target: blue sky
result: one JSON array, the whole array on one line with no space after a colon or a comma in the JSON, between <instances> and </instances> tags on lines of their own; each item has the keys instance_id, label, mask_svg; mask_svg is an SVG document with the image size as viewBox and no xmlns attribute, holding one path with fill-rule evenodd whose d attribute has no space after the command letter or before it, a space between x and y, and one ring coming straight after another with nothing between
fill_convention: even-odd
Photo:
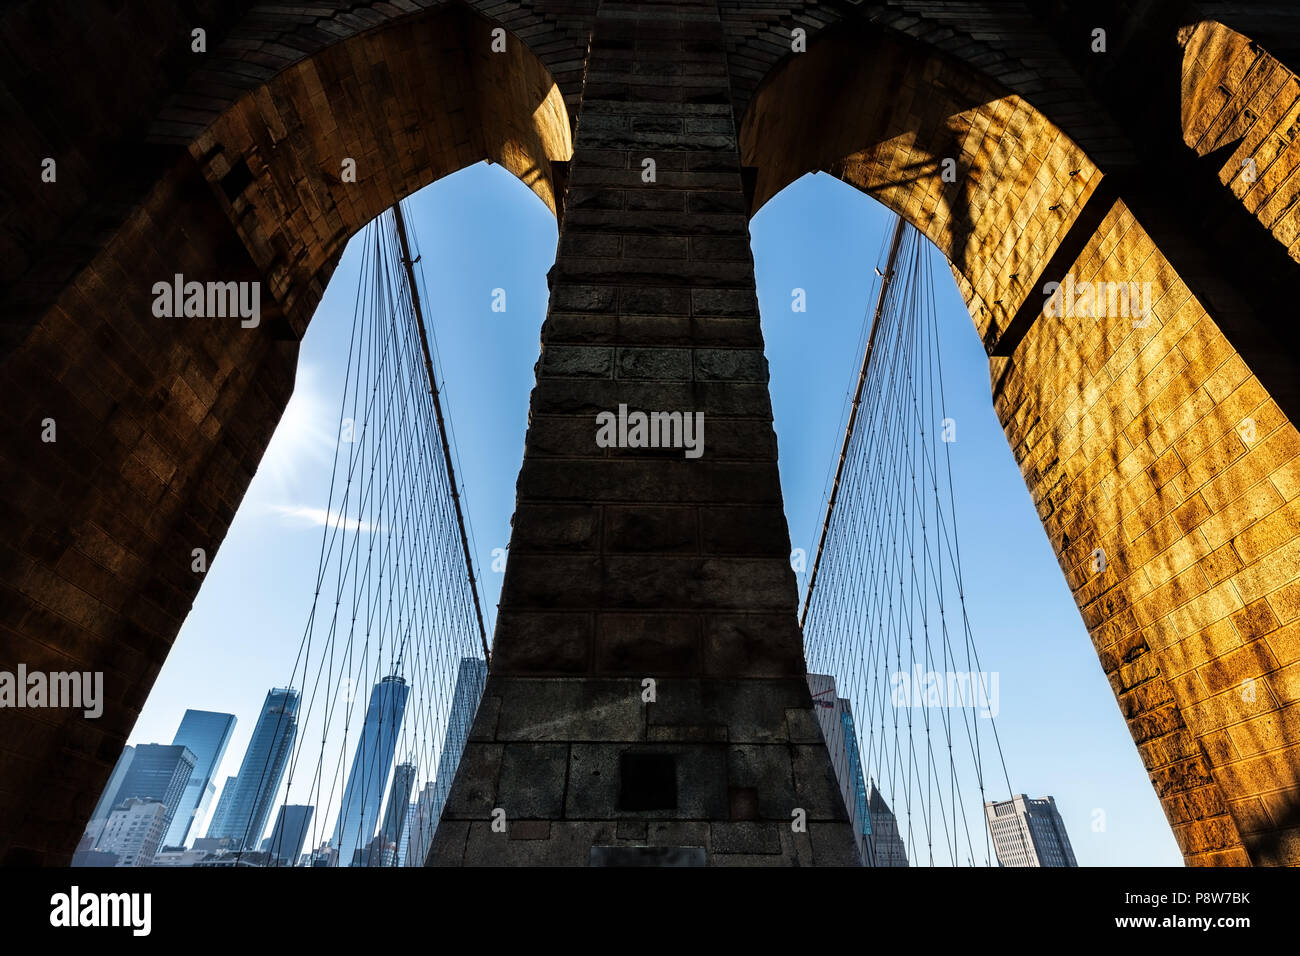
<instances>
[{"instance_id":1,"label":"blue sky","mask_svg":"<svg viewBox=\"0 0 1300 956\"><path fill-rule=\"evenodd\" d=\"M948 408L958 427L951 450L968 608L984 669L1000 672L998 727L1014 791L1056 797L1080 865L1182 865L1177 849L991 406L987 362L954 282L943 264L935 268ZM346 350L356 288L357 248L349 247L303 342L296 392L128 742L169 742L186 707L236 713L239 721L216 782L236 772L267 688L287 682L311 604ZM421 243L428 315L437 339L485 603L492 620L502 576L492 571L492 549L506 547L547 292L545 276L555 257L555 218L531 192L500 167L479 164L434 184L409 199L409 214ZM842 436L841 412L859 363L858 344L878 251L892 217L883 207L841 182L823 175L804 177L767 204L751 225L786 508L793 545L813 552L824 511L824 487ZM790 311L793 288L807 290L807 312ZM505 313L491 311L494 288L508 292Z\"/></svg>"}]
</instances>

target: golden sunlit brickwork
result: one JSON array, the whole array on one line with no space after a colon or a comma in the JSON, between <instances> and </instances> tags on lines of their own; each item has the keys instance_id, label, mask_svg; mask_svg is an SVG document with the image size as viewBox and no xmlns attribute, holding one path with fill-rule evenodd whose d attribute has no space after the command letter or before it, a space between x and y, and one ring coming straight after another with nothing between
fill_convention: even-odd
<instances>
[{"instance_id":1,"label":"golden sunlit brickwork","mask_svg":"<svg viewBox=\"0 0 1300 956\"><path fill-rule=\"evenodd\" d=\"M1300 795L1299 648L1297 637L1300 541L1296 540L1300 436L1122 203L1116 203L1071 269L1076 282L1150 282L1150 322L1126 316L1039 317L995 381L995 406L1155 786L1189 862L1216 864L1254 862L1292 862L1298 853L1294 808Z\"/></svg>"},{"instance_id":2,"label":"golden sunlit brickwork","mask_svg":"<svg viewBox=\"0 0 1300 956\"><path fill-rule=\"evenodd\" d=\"M1269 231L1296 262L1300 260L1300 130L1300 78L1251 39L1218 22L1203 21L1181 32L1184 53L1182 112L1184 142L1200 155L1221 154L1220 180Z\"/></svg>"},{"instance_id":3,"label":"golden sunlit brickwork","mask_svg":"<svg viewBox=\"0 0 1300 956\"><path fill-rule=\"evenodd\" d=\"M1300 641L1300 504L1300 435L1219 325L1242 330L1238 304L1226 296L1219 320L1205 309L1122 200L1134 182L1123 157L1111 163L1125 174L1113 184L1075 141L1029 102L953 59L940 58L924 46L862 28L827 32L805 57L785 60L753 94L740 132L745 163L756 167L756 207L810 169L834 174L902 214L945 253L990 356L995 405L1148 772L1188 862L1203 865L1279 864L1300 861ZM1241 200L1281 242L1288 242L1290 144L1297 80L1284 66L1220 24L1184 30L1183 125L1186 143L1205 153L1242 139L1219 180L1241 197L1241 155L1254 154L1265 181ZM1077 289L1097 284L1103 309L1126 305L1131 282L1151 315L1045 317L1046 285L1068 275ZM1271 215L1267 196L1278 197L1288 215ZM955 160L955 182L943 180L944 160ZM886 100L877 93L887 83L899 92Z\"/></svg>"}]
</instances>

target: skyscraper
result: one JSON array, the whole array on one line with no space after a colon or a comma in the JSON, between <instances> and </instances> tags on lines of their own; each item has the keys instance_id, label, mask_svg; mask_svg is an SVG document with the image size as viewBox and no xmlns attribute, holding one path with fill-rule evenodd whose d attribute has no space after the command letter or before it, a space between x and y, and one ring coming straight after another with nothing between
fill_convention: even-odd
<instances>
[{"instance_id":1,"label":"skyscraper","mask_svg":"<svg viewBox=\"0 0 1300 956\"><path fill-rule=\"evenodd\" d=\"M308 830L314 811L314 807L299 805L280 805L268 845L271 861L270 865L291 866L296 864L308 834Z\"/></svg>"},{"instance_id":2,"label":"skyscraper","mask_svg":"<svg viewBox=\"0 0 1300 956\"><path fill-rule=\"evenodd\" d=\"M404 858L404 866L423 866L438 822L438 816L434 813L437 805L439 789L438 779L426 781L413 807L407 829L408 833ZM443 771L440 760L439 775Z\"/></svg>"},{"instance_id":3,"label":"skyscraper","mask_svg":"<svg viewBox=\"0 0 1300 956\"><path fill-rule=\"evenodd\" d=\"M236 722L235 715L189 709L185 713L172 744L185 746L195 755L196 762L163 842L166 846L182 846L191 834L197 835L196 820L206 813L215 789L212 779L224 755Z\"/></svg>"},{"instance_id":4,"label":"skyscraper","mask_svg":"<svg viewBox=\"0 0 1300 956\"><path fill-rule=\"evenodd\" d=\"M338 848L340 865L358 865L362 863L361 855L374 836L379 823L379 811L384 794L383 789L394 759L400 726L410 689L404 678L390 674L374 686L350 771L335 829L333 844Z\"/></svg>"},{"instance_id":5,"label":"skyscraper","mask_svg":"<svg viewBox=\"0 0 1300 956\"><path fill-rule=\"evenodd\" d=\"M224 785L221 790L216 807L208 822L206 834L208 836L224 831L224 822L228 814L235 790L235 783L238 779L236 774L227 777Z\"/></svg>"},{"instance_id":6,"label":"skyscraper","mask_svg":"<svg viewBox=\"0 0 1300 956\"><path fill-rule=\"evenodd\" d=\"M116 866L128 867L147 866L151 864L166 828L168 814L166 806L157 800L128 797L113 810L104 826L97 849L102 852L115 854L117 858Z\"/></svg>"},{"instance_id":7,"label":"skyscraper","mask_svg":"<svg viewBox=\"0 0 1300 956\"><path fill-rule=\"evenodd\" d=\"M814 714L822 731L831 759L831 763L851 822L860 860L868 866L872 821L868 807L868 796L860 758L856 729L849 700L837 696L835 680L831 675L808 674L807 679L813 703Z\"/></svg>"},{"instance_id":8,"label":"skyscraper","mask_svg":"<svg viewBox=\"0 0 1300 956\"><path fill-rule=\"evenodd\" d=\"M126 746L119 758L101 795L84 832L88 836L93 847L110 815L116 802L116 794L133 758L134 746Z\"/></svg>"},{"instance_id":9,"label":"skyscraper","mask_svg":"<svg viewBox=\"0 0 1300 956\"><path fill-rule=\"evenodd\" d=\"M986 816L1000 865L1022 867L1078 867L1062 818L1052 796L1034 800L1022 794L1016 794L1010 800L985 803Z\"/></svg>"},{"instance_id":10,"label":"skyscraper","mask_svg":"<svg viewBox=\"0 0 1300 956\"><path fill-rule=\"evenodd\" d=\"M409 847L417 809L417 802L411 802L408 807L406 823L403 829L401 839L398 844L396 866L407 866Z\"/></svg>"},{"instance_id":11,"label":"skyscraper","mask_svg":"<svg viewBox=\"0 0 1300 956\"><path fill-rule=\"evenodd\" d=\"M487 673L487 662L479 658L462 658L448 718L448 725L439 756L435 779L425 785L417 802L415 815L409 824L411 830L406 858L406 866L423 866L449 792L484 689Z\"/></svg>"},{"instance_id":12,"label":"skyscraper","mask_svg":"<svg viewBox=\"0 0 1300 956\"><path fill-rule=\"evenodd\" d=\"M164 805L164 828L170 826L196 762L195 755L187 747L176 745L142 744L136 746L130 763L114 796L114 810L130 798L158 802Z\"/></svg>"},{"instance_id":13,"label":"skyscraper","mask_svg":"<svg viewBox=\"0 0 1300 956\"><path fill-rule=\"evenodd\" d=\"M395 768L383 822L379 835L379 859L373 854L368 862L370 866L393 865L401 846L408 821L410 795L416 779L416 765L412 762L403 762Z\"/></svg>"},{"instance_id":14,"label":"skyscraper","mask_svg":"<svg viewBox=\"0 0 1300 956\"><path fill-rule=\"evenodd\" d=\"M296 735L297 714L300 700L298 691L291 688L274 688L269 691L236 777L228 779L206 835L210 838L230 837L234 848L240 850L257 846L265 829Z\"/></svg>"},{"instance_id":15,"label":"skyscraper","mask_svg":"<svg viewBox=\"0 0 1300 956\"><path fill-rule=\"evenodd\" d=\"M873 780L868 783L868 804L871 832L867 843L866 865L876 867L907 867L909 864L904 843L901 837L895 815Z\"/></svg>"}]
</instances>

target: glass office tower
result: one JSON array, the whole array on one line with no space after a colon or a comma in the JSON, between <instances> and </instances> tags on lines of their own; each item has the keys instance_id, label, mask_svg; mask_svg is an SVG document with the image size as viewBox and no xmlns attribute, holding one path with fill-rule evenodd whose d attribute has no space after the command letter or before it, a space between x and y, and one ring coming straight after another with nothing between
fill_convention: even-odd
<instances>
[{"instance_id":1,"label":"glass office tower","mask_svg":"<svg viewBox=\"0 0 1300 956\"><path fill-rule=\"evenodd\" d=\"M487 673L487 662L479 658L461 658L445 735L439 756L435 779L424 787L417 802L415 815L408 825L410 829L406 865L423 866L474 720L485 685Z\"/></svg>"},{"instance_id":2,"label":"glass office tower","mask_svg":"<svg viewBox=\"0 0 1300 956\"><path fill-rule=\"evenodd\" d=\"M364 865L363 856L379 825L379 813L384 794L383 789L393 764L400 726L410 689L404 678L392 675L383 678L373 689L365 720L350 771L334 833L333 844L338 850L338 866Z\"/></svg>"},{"instance_id":3,"label":"glass office tower","mask_svg":"<svg viewBox=\"0 0 1300 956\"><path fill-rule=\"evenodd\" d=\"M189 709L185 713L172 744L186 747L195 755L196 763L163 841L164 846L183 846L192 831L197 834L196 820L206 812L216 788L212 779L224 755L236 722L235 715Z\"/></svg>"},{"instance_id":4,"label":"glass office tower","mask_svg":"<svg viewBox=\"0 0 1300 956\"><path fill-rule=\"evenodd\" d=\"M206 836L211 837L217 833L225 831L225 821L228 815L235 790L235 784L238 778L236 774L227 777L225 784L222 789L215 809L208 823Z\"/></svg>"},{"instance_id":5,"label":"glass office tower","mask_svg":"<svg viewBox=\"0 0 1300 956\"><path fill-rule=\"evenodd\" d=\"M390 865L397 859L407 826L411 795L416 777L416 763L405 762L397 765L394 772L379 838L379 860L373 851L367 865ZM391 853L391 859L386 855Z\"/></svg>"},{"instance_id":6,"label":"glass office tower","mask_svg":"<svg viewBox=\"0 0 1300 956\"><path fill-rule=\"evenodd\" d=\"M196 763L195 755L186 747L177 745L144 744L136 746L129 765L113 798L114 804L109 813L131 798L162 803L165 807L164 832L170 826Z\"/></svg>"},{"instance_id":7,"label":"glass office tower","mask_svg":"<svg viewBox=\"0 0 1300 956\"><path fill-rule=\"evenodd\" d=\"M209 838L230 837L232 849L241 850L257 846L265 829L296 735L297 716L300 700L299 692L291 688L273 688L268 693L237 776L227 781L228 796L224 791L207 834Z\"/></svg>"},{"instance_id":8,"label":"glass office tower","mask_svg":"<svg viewBox=\"0 0 1300 956\"><path fill-rule=\"evenodd\" d=\"M861 861L866 865L870 855L871 821L856 729L849 700L838 695L834 676L809 673L807 679L812 700L814 715L821 729L850 822L852 826Z\"/></svg>"},{"instance_id":9,"label":"glass office tower","mask_svg":"<svg viewBox=\"0 0 1300 956\"><path fill-rule=\"evenodd\" d=\"M94 810L85 830L85 834L89 836L93 844L98 838L116 803L116 794L129 767L134 753L134 746L126 746L115 766Z\"/></svg>"},{"instance_id":10,"label":"glass office tower","mask_svg":"<svg viewBox=\"0 0 1300 956\"><path fill-rule=\"evenodd\" d=\"M306 805L280 805L268 846L273 865L292 866L297 865L308 831L315 807Z\"/></svg>"}]
</instances>

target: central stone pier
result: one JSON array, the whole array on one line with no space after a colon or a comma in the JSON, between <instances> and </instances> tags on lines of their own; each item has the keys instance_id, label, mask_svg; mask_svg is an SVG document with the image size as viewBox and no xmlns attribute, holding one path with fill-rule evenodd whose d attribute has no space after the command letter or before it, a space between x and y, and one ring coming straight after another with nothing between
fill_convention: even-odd
<instances>
[{"instance_id":1,"label":"central stone pier","mask_svg":"<svg viewBox=\"0 0 1300 956\"><path fill-rule=\"evenodd\" d=\"M723 32L715 0L670 3L605 1L597 14L588 59L539 363L487 688L427 862L431 865L859 865L858 853L808 691L770 404ZM703 414L703 454L690 458L682 447L601 447L596 416L630 412Z\"/></svg>"}]
</instances>

